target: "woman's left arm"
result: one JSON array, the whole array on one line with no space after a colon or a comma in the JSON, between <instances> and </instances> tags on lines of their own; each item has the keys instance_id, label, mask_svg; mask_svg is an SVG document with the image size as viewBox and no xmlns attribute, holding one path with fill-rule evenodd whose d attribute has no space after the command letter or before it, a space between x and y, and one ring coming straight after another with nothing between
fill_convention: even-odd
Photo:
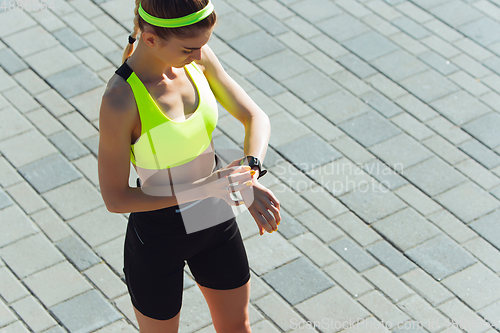
<instances>
[{"instance_id":1,"label":"woman's left arm","mask_svg":"<svg viewBox=\"0 0 500 333\"><path fill-rule=\"evenodd\" d=\"M209 46L206 45L201 48L202 54L202 59L196 62L202 69L216 98L219 102L226 110L243 124L245 129L244 152L245 156L249 155L254 156L263 161L266 153L271 131L271 127L269 118L265 113L231 77L226 72ZM254 217L257 212L265 216L268 221L265 223L261 221L268 233L276 230L281 218L279 214L279 202L272 192L258 183L257 178L259 176L257 171L253 178L254 186L254 199L257 199L257 195L262 196L257 206L252 203L252 211L248 205L247 206ZM269 214L268 209L274 213L276 220ZM265 202L264 197L264 193L269 201ZM271 225L266 228L267 222Z\"/></svg>"}]
</instances>

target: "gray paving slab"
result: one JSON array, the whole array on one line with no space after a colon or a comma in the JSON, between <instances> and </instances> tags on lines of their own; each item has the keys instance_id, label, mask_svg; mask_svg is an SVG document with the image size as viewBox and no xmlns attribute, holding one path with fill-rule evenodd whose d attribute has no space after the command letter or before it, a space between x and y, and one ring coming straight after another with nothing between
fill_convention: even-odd
<instances>
[{"instance_id":1,"label":"gray paving slab","mask_svg":"<svg viewBox=\"0 0 500 333\"><path fill-rule=\"evenodd\" d=\"M362 95L361 94L361 99L365 101L369 105L376 110L381 114L387 118L389 118L393 116L403 112L404 110L385 96L375 91L371 91Z\"/></svg>"},{"instance_id":2,"label":"gray paving slab","mask_svg":"<svg viewBox=\"0 0 500 333\"><path fill-rule=\"evenodd\" d=\"M277 40L267 33L259 30L253 33L232 40L228 43L241 54L251 61L254 61L274 53L284 50L285 46Z\"/></svg>"},{"instance_id":3,"label":"gray paving slab","mask_svg":"<svg viewBox=\"0 0 500 333\"><path fill-rule=\"evenodd\" d=\"M430 12L436 16L443 21L456 28L469 22L483 17L483 14L479 11L473 6L460 1L453 0L430 9Z\"/></svg>"},{"instance_id":4,"label":"gray paving slab","mask_svg":"<svg viewBox=\"0 0 500 333\"><path fill-rule=\"evenodd\" d=\"M0 210L4 208L14 204L14 203L11 198L7 195L3 189L0 189Z\"/></svg>"},{"instance_id":5,"label":"gray paving slab","mask_svg":"<svg viewBox=\"0 0 500 333\"><path fill-rule=\"evenodd\" d=\"M495 210L495 211L476 220L469 224L470 228L471 228L498 249L500 250L500 242L498 236L500 233L500 225L498 224L498 220L500 217L500 210Z\"/></svg>"},{"instance_id":6,"label":"gray paving slab","mask_svg":"<svg viewBox=\"0 0 500 333\"><path fill-rule=\"evenodd\" d=\"M64 130L48 136L48 139L65 155L67 159L71 161L84 156L90 153L88 149L82 144L79 141L73 134L66 130Z\"/></svg>"},{"instance_id":7,"label":"gray paving slab","mask_svg":"<svg viewBox=\"0 0 500 333\"><path fill-rule=\"evenodd\" d=\"M384 218L372 224L372 227L389 241L397 248L401 251L405 251L427 240L440 234L440 230L410 207L408 207Z\"/></svg>"},{"instance_id":8,"label":"gray paving slab","mask_svg":"<svg viewBox=\"0 0 500 333\"><path fill-rule=\"evenodd\" d=\"M343 13L330 18L326 19L318 23L317 27L321 30L327 35L339 42L342 42L346 40L369 31L370 30L367 25L348 14Z\"/></svg>"},{"instance_id":9,"label":"gray paving slab","mask_svg":"<svg viewBox=\"0 0 500 333\"><path fill-rule=\"evenodd\" d=\"M492 169L500 165L500 156L478 141L474 139L466 141L458 146L459 149L468 155L488 169ZM481 136L487 135L487 133L482 133Z\"/></svg>"},{"instance_id":10,"label":"gray paving slab","mask_svg":"<svg viewBox=\"0 0 500 333\"><path fill-rule=\"evenodd\" d=\"M342 13L342 10L332 2L325 0L305 0L307 1L302 1L291 4L290 9L294 11L305 19L312 23L318 22L330 17L335 16Z\"/></svg>"},{"instance_id":11,"label":"gray paving slab","mask_svg":"<svg viewBox=\"0 0 500 333\"><path fill-rule=\"evenodd\" d=\"M415 268L415 264L407 258L399 251L386 241L383 240L367 247L367 251L371 254L388 268L395 274L399 276Z\"/></svg>"},{"instance_id":12,"label":"gray paving slab","mask_svg":"<svg viewBox=\"0 0 500 333\"><path fill-rule=\"evenodd\" d=\"M390 78L395 81L400 81L413 75L427 70L428 66L405 50L398 49L390 53L377 58L371 61L370 63L381 72Z\"/></svg>"},{"instance_id":13,"label":"gray paving slab","mask_svg":"<svg viewBox=\"0 0 500 333\"><path fill-rule=\"evenodd\" d=\"M319 135L311 134L299 138L286 144L276 147L277 151L298 168L306 172L342 157L340 153L318 136Z\"/></svg>"},{"instance_id":14,"label":"gray paving slab","mask_svg":"<svg viewBox=\"0 0 500 333\"><path fill-rule=\"evenodd\" d=\"M486 214L491 212L500 206L500 201L496 199L491 195L480 188L475 184L469 181L467 181L435 197L436 201L448 209L452 213L465 223L468 223Z\"/></svg>"},{"instance_id":15,"label":"gray paving slab","mask_svg":"<svg viewBox=\"0 0 500 333\"><path fill-rule=\"evenodd\" d=\"M329 247L337 253L341 257L359 272L362 272L368 269L377 265L379 263L373 257L354 242L348 238L343 238L330 244Z\"/></svg>"},{"instance_id":16,"label":"gray paving slab","mask_svg":"<svg viewBox=\"0 0 500 333\"><path fill-rule=\"evenodd\" d=\"M289 30L284 24L269 14L265 12L263 12L259 14L252 17L252 20L264 29L269 33L274 36L282 34L288 32Z\"/></svg>"},{"instance_id":17,"label":"gray paving slab","mask_svg":"<svg viewBox=\"0 0 500 333\"><path fill-rule=\"evenodd\" d=\"M0 65L8 74L12 75L28 68L28 67L24 61L9 48L7 48L0 51Z\"/></svg>"},{"instance_id":18,"label":"gray paving slab","mask_svg":"<svg viewBox=\"0 0 500 333\"><path fill-rule=\"evenodd\" d=\"M432 70L421 72L405 79L400 82L403 87L422 100L427 103L429 103L435 100L443 97L459 89L457 85Z\"/></svg>"},{"instance_id":19,"label":"gray paving slab","mask_svg":"<svg viewBox=\"0 0 500 333\"><path fill-rule=\"evenodd\" d=\"M391 22L393 24L409 35L416 39L420 39L426 37L430 35L430 32L422 26L413 20L407 17L402 16L395 19Z\"/></svg>"},{"instance_id":20,"label":"gray paving slab","mask_svg":"<svg viewBox=\"0 0 500 333\"><path fill-rule=\"evenodd\" d=\"M387 38L378 33L373 31L366 32L368 33L360 35L348 40L343 42L343 45L348 49L367 62L369 62L375 59L399 49L399 47Z\"/></svg>"},{"instance_id":21,"label":"gray paving slab","mask_svg":"<svg viewBox=\"0 0 500 333\"><path fill-rule=\"evenodd\" d=\"M401 133L402 131L375 111L371 110L359 116L346 121L340 124L339 127L350 136L356 140L365 147L369 147L395 136Z\"/></svg>"},{"instance_id":22,"label":"gray paving slab","mask_svg":"<svg viewBox=\"0 0 500 333\"><path fill-rule=\"evenodd\" d=\"M311 106L334 124L337 125L342 122L367 112L371 110L371 108L350 93L344 90L340 90L334 93L317 100L310 104Z\"/></svg>"},{"instance_id":23,"label":"gray paving slab","mask_svg":"<svg viewBox=\"0 0 500 333\"><path fill-rule=\"evenodd\" d=\"M488 46L495 42L498 42L500 39L500 23L488 17L485 16L483 17L459 27L458 30L481 45Z\"/></svg>"},{"instance_id":24,"label":"gray paving slab","mask_svg":"<svg viewBox=\"0 0 500 333\"><path fill-rule=\"evenodd\" d=\"M335 285L329 277L320 270L306 258L302 256L297 259L263 275L262 278L266 282L293 306L318 294Z\"/></svg>"},{"instance_id":25,"label":"gray paving slab","mask_svg":"<svg viewBox=\"0 0 500 333\"><path fill-rule=\"evenodd\" d=\"M68 99L77 95L79 95L102 85L103 81L92 71L85 65L81 64L57 73L51 76L47 77L47 81L64 97Z\"/></svg>"},{"instance_id":26,"label":"gray paving slab","mask_svg":"<svg viewBox=\"0 0 500 333\"><path fill-rule=\"evenodd\" d=\"M100 258L86 245L76 236L70 236L56 243L56 245L61 252L67 257L69 261L73 263L80 272L100 262Z\"/></svg>"},{"instance_id":27,"label":"gray paving slab","mask_svg":"<svg viewBox=\"0 0 500 333\"><path fill-rule=\"evenodd\" d=\"M81 37L70 28L66 27L53 32L54 37L55 37L67 48L71 51L77 51L84 48L88 46L87 41Z\"/></svg>"},{"instance_id":28,"label":"gray paving slab","mask_svg":"<svg viewBox=\"0 0 500 333\"><path fill-rule=\"evenodd\" d=\"M496 129L500 128L500 114L493 112L491 112L475 119L461 127L470 134L475 137L487 146L492 149L497 148L500 144L500 133Z\"/></svg>"},{"instance_id":29,"label":"gray paving slab","mask_svg":"<svg viewBox=\"0 0 500 333\"><path fill-rule=\"evenodd\" d=\"M282 93L286 92L286 89L262 71L259 71L246 76L246 79L269 96L271 97Z\"/></svg>"},{"instance_id":30,"label":"gray paving slab","mask_svg":"<svg viewBox=\"0 0 500 333\"><path fill-rule=\"evenodd\" d=\"M83 177L83 176L68 160L58 153L57 154L53 154L19 168L19 172L40 194L62 185Z\"/></svg>"},{"instance_id":31,"label":"gray paving slab","mask_svg":"<svg viewBox=\"0 0 500 333\"><path fill-rule=\"evenodd\" d=\"M434 196L450 189L466 181L466 177L438 157L432 157L406 169L401 174L429 196Z\"/></svg>"},{"instance_id":32,"label":"gray paving slab","mask_svg":"<svg viewBox=\"0 0 500 333\"><path fill-rule=\"evenodd\" d=\"M428 65L432 67L444 75L448 75L453 73L459 70L459 68L451 62L439 54L431 50L420 54L417 57Z\"/></svg>"},{"instance_id":33,"label":"gray paving slab","mask_svg":"<svg viewBox=\"0 0 500 333\"><path fill-rule=\"evenodd\" d=\"M336 59L337 62L339 63L351 72L358 76L359 78L363 79L368 77L377 73L377 72L374 68L367 64L357 56L354 54L350 53Z\"/></svg>"},{"instance_id":34,"label":"gray paving slab","mask_svg":"<svg viewBox=\"0 0 500 333\"><path fill-rule=\"evenodd\" d=\"M472 120L490 112L490 108L485 105L469 94L464 91L457 91L457 92L433 101L430 105L456 125L460 126Z\"/></svg>"},{"instance_id":35,"label":"gray paving slab","mask_svg":"<svg viewBox=\"0 0 500 333\"><path fill-rule=\"evenodd\" d=\"M123 317L122 315L97 292L92 290L50 308L51 313L61 321L63 325L73 332L77 332L88 333L105 326ZM75 311L78 311L79 315L78 316L74 316Z\"/></svg>"},{"instance_id":36,"label":"gray paving slab","mask_svg":"<svg viewBox=\"0 0 500 333\"><path fill-rule=\"evenodd\" d=\"M311 71L300 74L282 81L283 85L300 98L307 103L314 101L324 96L339 90L340 86L324 74L316 70L311 70Z\"/></svg>"},{"instance_id":37,"label":"gray paving slab","mask_svg":"<svg viewBox=\"0 0 500 333\"><path fill-rule=\"evenodd\" d=\"M282 235L287 239L290 239L294 237L305 233L308 230L302 226L292 215L283 210L280 214L282 219L283 224L280 223L280 225L278 228L278 232Z\"/></svg>"}]
</instances>

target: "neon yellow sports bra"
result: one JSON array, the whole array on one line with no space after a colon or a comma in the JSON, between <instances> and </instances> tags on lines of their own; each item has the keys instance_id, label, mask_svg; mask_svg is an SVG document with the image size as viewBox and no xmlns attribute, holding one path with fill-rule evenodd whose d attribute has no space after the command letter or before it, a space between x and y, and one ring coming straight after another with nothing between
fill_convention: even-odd
<instances>
[{"instance_id":1,"label":"neon yellow sports bra","mask_svg":"<svg viewBox=\"0 0 500 333\"><path fill-rule=\"evenodd\" d=\"M184 67L187 71L196 88L198 95L198 106L194 113L186 120L179 122L171 120L163 113L140 80L125 61L115 72L126 80L130 85L133 91L141 120L141 136L131 147L130 161L138 167L151 170L161 170L181 165L192 161L208 148L212 139L212 133L216 127L218 119L217 103L209 84L200 68L193 62Z\"/></svg>"}]
</instances>

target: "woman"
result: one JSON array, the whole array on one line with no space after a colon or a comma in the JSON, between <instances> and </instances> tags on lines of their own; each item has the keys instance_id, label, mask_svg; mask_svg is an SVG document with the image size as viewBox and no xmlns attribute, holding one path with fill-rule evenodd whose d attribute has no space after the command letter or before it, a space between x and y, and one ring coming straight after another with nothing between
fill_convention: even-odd
<instances>
[{"instance_id":1,"label":"woman","mask_svg":"<svg viewBox=\"0 0 500 333\"><path fill-rule=\"evenodd\" d=\"M247 256L231 206L237 206L243 203L230 197L230 192L239 192L262 233L275 231L281 219L279 202L272 192L257 181L264 174L259 161L264 158L270 134L270 124L267 116L227 74L207 44L216 22L216 15L209 0L144 0L136 3L134 29L124 53L124 63L110 80L102 99L100 114L100 136L98 160L100 188L107 210L116 213L130 213L125 241L124 270L127 285L141 332L177 332L183 291L183 269L186 261L209 306L215 329L219 332L250 332L248 313L250 278ZM215 154L212 137L217 121L217 101L245 126L245 156L223 167ZM137 188L128 186L130 160L139 175ZM140 31L137 49L133 52L133 44Z\"/></svg>"}]
</instances>

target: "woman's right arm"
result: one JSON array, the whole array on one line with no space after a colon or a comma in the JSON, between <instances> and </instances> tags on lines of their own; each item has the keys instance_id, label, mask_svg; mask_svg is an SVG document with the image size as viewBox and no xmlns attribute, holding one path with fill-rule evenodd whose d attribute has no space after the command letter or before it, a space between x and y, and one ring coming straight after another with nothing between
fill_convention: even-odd
<instances>
[{"instance_id":1,"label":"woman's right arm","mask_svg":"<svg viewBox=\"0 0 500 333\"><path fill-rule=\"evenodd\" d=\"M137 117L137 109L132 91L129 85L119 83L107 89L102 98L99 119L99 135L98 172L101 194L108 210L115 213L126 213L156 210L206 198L210 196L229 196L225 189L229 184L229 180L210 177L190 183L175 184L175 196L165 196L147 195L141 188L129 187L131 134L133 130L135 117ZM250 172L245 172L239 175L232 176L234 182L251 179ZM231 174L237 170L241 172L242 168L236 168L232 170L220 170L221 177ZM243 185L236 185L235 188L241 189Z\"/></svg>"}]
</instances>

